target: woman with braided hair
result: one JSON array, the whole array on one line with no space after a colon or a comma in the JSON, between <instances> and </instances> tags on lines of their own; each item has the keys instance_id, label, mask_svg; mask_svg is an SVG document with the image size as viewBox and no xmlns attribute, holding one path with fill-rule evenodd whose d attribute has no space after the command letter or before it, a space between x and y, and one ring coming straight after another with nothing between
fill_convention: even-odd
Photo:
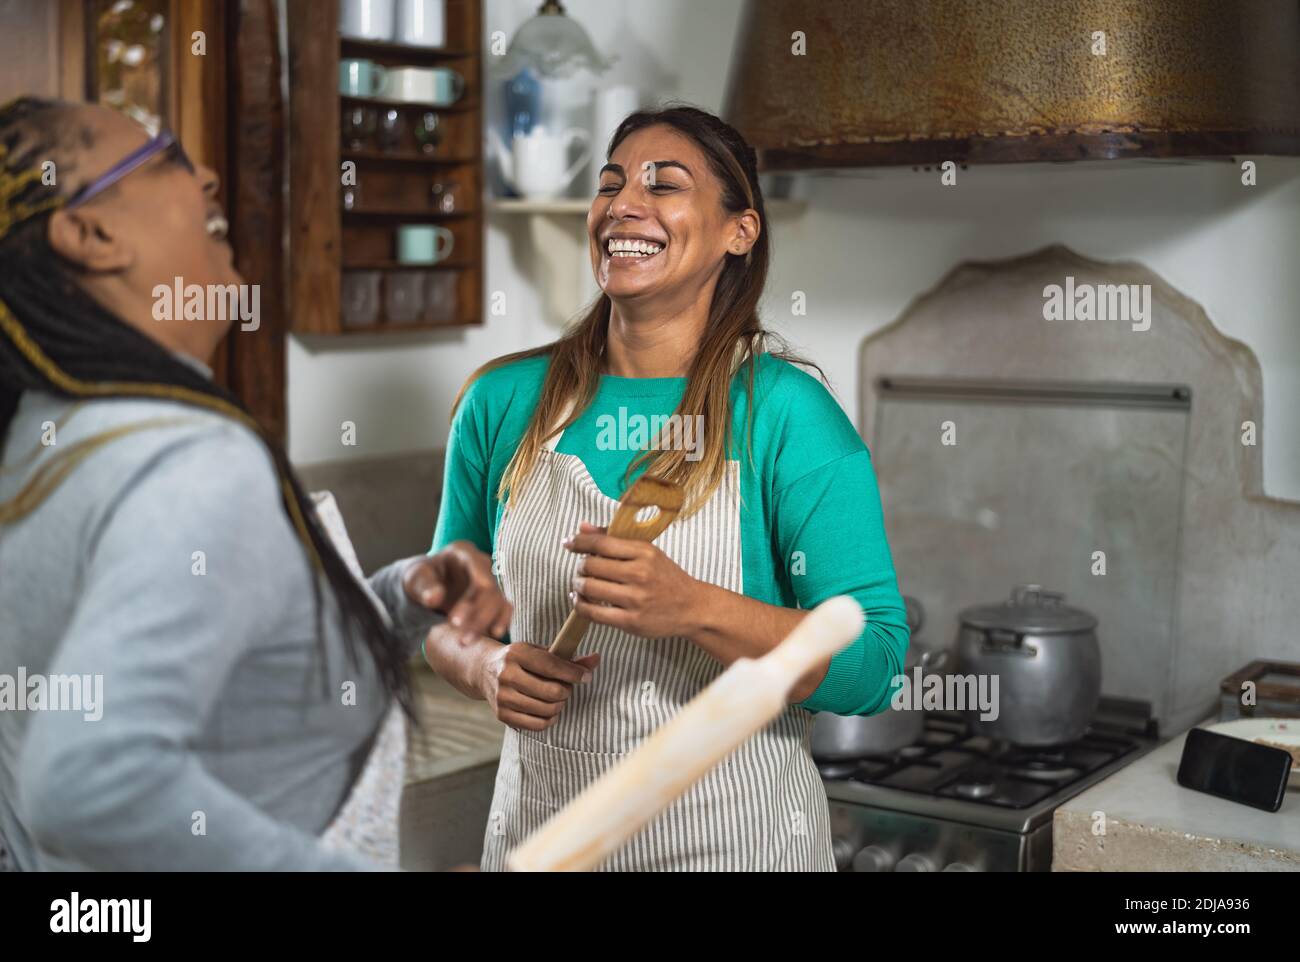
<instances>
[{"instance_id":1,"label":"woman with braided hair","mask_svg":"<svg viewBox=\"0 0 1300 962\"><path fill-rule=\"evenodd\" d=\"M0 108L0 707L44 710L0 710L0 869L358 869L371 863L320 841L354 785L393 702L410 710L405 665L441 612L459 632L501 637L512 614L482 553L463 543L387 566L364 583L351 573L295 477L284 451L211 376L207 363L231 323L226 318L156 319L153 292L157 285L239 285L211 170L193 166L169 133L155 137L106 108L24 98ZM102 701L93 710L67 711L14 689L13 678L102 680Z\"/></svg>"}]
</instances>

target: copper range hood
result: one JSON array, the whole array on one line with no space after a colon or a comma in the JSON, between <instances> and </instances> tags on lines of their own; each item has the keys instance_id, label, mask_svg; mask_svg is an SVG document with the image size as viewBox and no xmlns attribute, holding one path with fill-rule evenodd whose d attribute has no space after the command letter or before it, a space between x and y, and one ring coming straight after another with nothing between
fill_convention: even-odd
<instances>
[{"instance_id":1,"label":"copper range hood","mask_svg":"<svg viewBox=\"0 0 1300 962\"><path fill-rule=\"evenodd\" d=\"M1127 158L1224 157L1240 154L1300 155L1300 0L749 0L734 56L724 114L756 147L762 171L919 164L1057 161Z\"/></svg>"}]
</instances>

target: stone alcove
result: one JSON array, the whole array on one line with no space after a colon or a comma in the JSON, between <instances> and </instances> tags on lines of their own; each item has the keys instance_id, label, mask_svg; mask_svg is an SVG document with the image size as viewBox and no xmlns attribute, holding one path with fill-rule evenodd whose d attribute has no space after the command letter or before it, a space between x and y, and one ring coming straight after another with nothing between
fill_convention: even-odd
<instances>
[{"instance_id":1,"label":"stone alcove","mask_svg":"<svg viewBox=\"0 0 1300 962\"><path fill-rule=\"evenodd\" d=\"M1213 711L1222 679L1255 658L1300 661L1300 503L1265 497L1262 486L1262 383L1258 362L1247 345L1220 334L1202 308L1141 264L1097 262L1058 245L1019 258L959 264L892 323L863 340L859 361L860 426L873 453L901 588L927 602L929 621L922 636L929 645L951 645L960 608L1005 597L1014 580L1036 580L1042 570L1100 619L1104 693L1148 699L1165 735L1181 731ZM1126 321L1045 321L1045 289L1069 278L1077 285L1151 285L1150 328L1140 332ZM1080 393L1119 394L1119 400L992 406L977 388L995 383L1035 390L1077 386ZM1097 549L1107 551L1108 573L1099 577L1077 531L1095 523ZM1104 500L1087 478L1131 481L1128 512L1115 512L1116 487L1111 483ZM943 447L938 410L951 410L959 441ZM1063 464L1059 479L1026 477L1022 465ZM1043 540L1025 535L1038 527L1007 524L1008 513L1042 520ZM1048 411L1053 419L1027 427L1016 419L1029 410ZM1016 503L995 508L976 503L1013 489ZM1243 443L1245 422L1254 423L1254 445ZM1159 595L1159 604L1144 605L1145 590ZM1076 534L1053 544L1052 532ZM1034 559L1017 568L1017 552ZM919 395L896 388L921 385Z\"/></svg>"}]
</instances>

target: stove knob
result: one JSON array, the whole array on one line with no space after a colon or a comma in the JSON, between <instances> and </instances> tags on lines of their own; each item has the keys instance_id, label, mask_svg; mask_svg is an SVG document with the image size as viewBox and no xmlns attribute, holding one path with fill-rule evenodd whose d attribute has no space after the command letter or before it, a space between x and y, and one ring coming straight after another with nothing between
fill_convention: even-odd
<instances>
[{"instance_id":1,"label":"stove knob","mask_svg":"<svg viewBox=\"0 0 1300 962\"><path fill-rule=\"evenodd\" d=\"M884 848L876 845L871 845L860 850L852 860L852 864L854 872L887 872L894 869L895 855Z\"/></svg>"},{"instance_id":2,"label":"stove knob","mask_svg":"<svg viewBox=\"0 0 1300 962\"><path fill-rule=\"evenodd\" d=\"M846 838L835 836L832 840L833 856L837 871L846 871L851 867L854 855L854 850L851 843Z\"/></svg>"},{"instance_id":3,"label":"stove knob","mask_svg":"<svg viewBox=\"0 0 1300 962\"><path fill-rule=\"evenodd\" d=\"M961 862L954 862L945 866L942 871L947 872L974 872L978 870L969 864Z\"/></svg>"},{"instance_id":4,"label":"stove knob","mask_svg":"<svg viewBox=\"0 0 1300 962\"><path fill-rule=\"evenodd\" d=\"M913 853L902 858L894 868L895 872L935 872L935 867L927 857Z\"/></svg>"}]
</instances>

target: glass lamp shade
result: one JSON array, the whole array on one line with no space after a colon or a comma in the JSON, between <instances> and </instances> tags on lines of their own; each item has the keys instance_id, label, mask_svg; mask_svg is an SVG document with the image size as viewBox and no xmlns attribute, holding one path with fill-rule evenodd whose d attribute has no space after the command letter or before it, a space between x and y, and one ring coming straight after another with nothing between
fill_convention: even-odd
<instances>
[{"instance_id":1,"label":"glass lamp shade","mask_svg":"<svg viewBox=\"0 0 1300 962\"><path fill-rule=\"evenodd\" d=\"M505 55L495 69L499 76L512 77L525 67L530 67L540 78L551 79L569 78L583 69L595 74L603 73L613 63L613 59L602 57L581 25L566 15L558 0L545 0L536 15L524 23L514 35Z\"/></svg>"}]
</instances>

